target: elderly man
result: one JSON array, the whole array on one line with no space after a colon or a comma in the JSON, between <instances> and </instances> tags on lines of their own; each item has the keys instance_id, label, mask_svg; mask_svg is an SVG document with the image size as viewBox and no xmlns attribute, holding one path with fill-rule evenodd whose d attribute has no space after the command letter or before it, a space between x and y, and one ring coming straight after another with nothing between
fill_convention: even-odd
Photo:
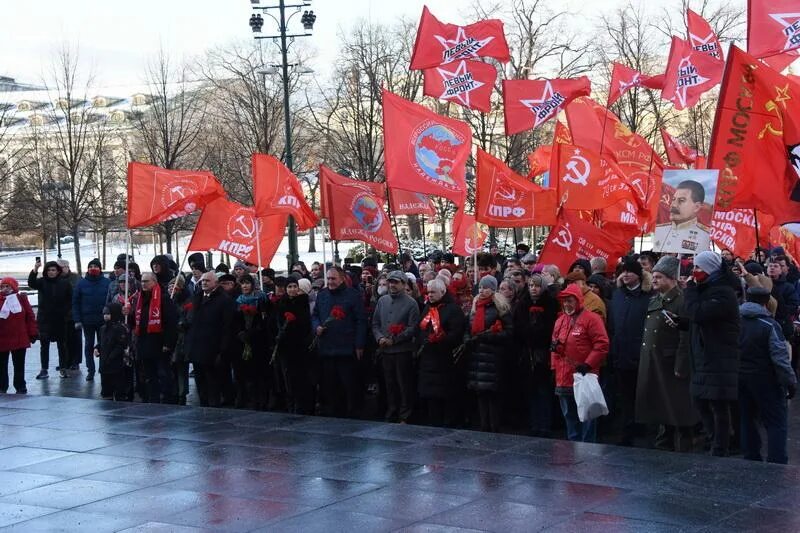
<instances>
[{"instance_id":1,"label":"elderly man","mask_svg":"<svg viewBox=\"0 0 800 533\"><path fill-rule=\"evenodd\" d=\"M636 422L659 425L659 431L655 444L656 448L670 451L689 452L692 448L692 428L699 420L691 400L689 385L688 333L678 328L684 305L683 295L677 281L680 270L680 262L676 257L665 256L658 261L653 269L652 278L654 294L649 301L641 347L636 394Z\"/></svg>"},{"instance_id":2,"label":"elderly man","mask_svg":"<svg viewBox=\"0 0 800 533\"><path fill-rule=\"evenodd\" d=\"M216 275L212 272L205 272L201 277L202 292L194 296L192 310L187 318L189 327L185 340L185 348L195 372L195 380L201 405L215 407L220 405L223 383L223 355L229 347L233 336L233 321L236 310L236 304L219 286Z\"/></svg>"},{"instance_id":3,"label":"elderly man","mask_svg":"<svg viewBox=\"0 0 800 533\"><path fill-rule=\"evenodd\" d=\"M327 270L327 286L318 293L312 316L312 327L317 339L317 346L322 368L321 394L323 402L323 413L327 415L345 414L352 417L355 413L359 399L359 388L357 376L357 362L363 355L367 329L367 320L364 306L358 290L345 286L345 273L341 267L333 266ZM342 409L338 401L343 391L346 398L346 408Z\"/></svg>"},{"instance_id":4,"label":"elderly man","mask_svg":"<svg viewBox=\"0 0 800 533\"><path fill-rule=\"evenodd\" d=\"M380 297L376 305L372 321L372 331L382 357L382 365L386 383L387 401L386 422L392 422L398 419L402 423L406 423L411 416L414 401L413 384L413 369L412 358L414 333L419 320L419 308L417 302L405 292L406 277L401 271L393 271L388 276L388 294Z\"/></svg>"}]
</instances>

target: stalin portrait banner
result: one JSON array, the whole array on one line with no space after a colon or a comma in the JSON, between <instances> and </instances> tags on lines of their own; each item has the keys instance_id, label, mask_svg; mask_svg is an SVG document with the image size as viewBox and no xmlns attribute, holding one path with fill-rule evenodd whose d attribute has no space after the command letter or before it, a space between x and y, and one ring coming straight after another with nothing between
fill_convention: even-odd
<instances>
[{"instance_id":1,"label":"stalin portrait banner","mask_svg":"<svg viewBox=\"0 0 800 533\"><path fill-rule=\"evenodd\" d=\"M717 187L718 171L701 169L699 170L664 170L658 217L653 239L653 251L660 253L696 254L710 249L711 220Z\"/></svg>"}]
</instances>

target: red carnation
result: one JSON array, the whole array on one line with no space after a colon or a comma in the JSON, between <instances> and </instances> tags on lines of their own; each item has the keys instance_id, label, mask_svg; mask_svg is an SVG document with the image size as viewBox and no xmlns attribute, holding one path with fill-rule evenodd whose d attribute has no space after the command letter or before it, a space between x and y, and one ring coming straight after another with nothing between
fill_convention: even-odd
<instances>
[{"instance_id":1,"label":"red carnation","mask_svg":"<svg viewBox=\"0 0 800 533\"><path fill-rule=\"evenodd\" d=\"M331 310L330 315L330 317L334 319L335 320L341 320L345 318L346 314L343 308L339 305L335 305Z\"/></svg>"},{"instance_id":2,"label":"red carnation","mask_svg":"<svg viewBox=\"0 0 800 533\"><path fill-rule=\"evenodd\" d=\"M253 315L257 314L258 310L256 306L248 304L244 304L240 306L240 309L244 315Z\"/></svg>"},{"instance_id":3,"label":"red carnation","mask_svg":"<svg viewBox=\"0 0 800 533\"><path fill-rule=\"evenodd\" d=\"M490 332L493 333L499 333L503 331L503 328L502 323L500 320L496 320L492 325L490 328Z\"/></svg>"},{"instance_id":4,"label":"red carnation","mask_svg":"<svg viewBox=\"0 0 800 533\"><path fill-rule=\"evenodd\" d=\"M284 319L286 323L290 323L296 320L296 317L294 313L288 311L284 313Z\"/></svg>"},{"instance_id":5,"label":"red carnation","mask_svg":"<svg viewBox=\"0 0 800 533\"><path fill-rule=\"evenodd\" d=\"M391 324L388 329L389 334L393 336L396 336L404 332L406 328L406 326L402 324Z\"/></svg>"},{"instance_id":6,"label":"red carnation","mask_svg":"<svg viewBox=\"0 0 800 533\"><path fill-rule=\"evenodd\" d=\"M529 308L529 312L531 313L544 312L544 308L540 306L530 306Z\"/></svg>"},{"instance_id":7,"label":"red carnation","mask_svg":"<svg viewBox=\"0 0 800 533\"><path fill-rule=\"evenodd\" d=\"M182 307L184 311L188 312L192 310L193 308L193 303L191 302L186 302Z\"/></svg>"}]
</instances>

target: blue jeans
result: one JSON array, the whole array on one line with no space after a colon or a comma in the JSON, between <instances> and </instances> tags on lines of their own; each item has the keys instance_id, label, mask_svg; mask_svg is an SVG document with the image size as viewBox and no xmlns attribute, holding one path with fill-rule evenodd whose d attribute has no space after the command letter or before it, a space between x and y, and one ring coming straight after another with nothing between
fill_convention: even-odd
<instances>
[{"instance_id":1,"label":"blue jeans","mask_svg":"<svg viewBox=\"0 0 800 533\"><path fill-rule=\"evenodd\" d=\"M84 357L88 375L94 375L96 370L94 357L93 353L94 349L100 342L99 336L99 332L101 325L89 325L83 324L84 350Z\"/></svg>"},{"instance_id":2,"label":"blue jeans","mask_svg":"<svg viewBox=\"0 0 800 533\"><path fill-rule=\"evenodd\" d=\"M569 441L596 442L597 435L597 424L596 420L581 422L578 417L577 410L577 406L573 395L559 394L560 407L567 427L567 436Z\"/></svg>"},{"instance_id":3,"label":"blue jeans","mask_svg":"<svg viewBox=\"0 0 800 533\"><path fill-rule=\"evenodd\" d=\"M750 460L762 461L761 448L762 443L759 431L759 422L765 427L767 436L767 461L773 463L788 464L787 444L788 419L786 394L784 388L777 383L774 378L757 376L750 376L740 375L739 382L739 399L741 434L741 445L744 458Z\"/></svg>"}]
</instances>

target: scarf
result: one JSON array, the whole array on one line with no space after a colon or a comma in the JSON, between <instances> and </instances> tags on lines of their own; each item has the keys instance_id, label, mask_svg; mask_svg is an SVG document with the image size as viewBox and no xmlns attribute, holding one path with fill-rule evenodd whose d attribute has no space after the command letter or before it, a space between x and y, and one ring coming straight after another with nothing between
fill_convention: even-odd
<instances>
[{"instance_id":1,"label":"scarf","mask_svg":"<svg viewBox=\"0 0 800 533\"><path fill-rule=\"evenodd\" d=\"M11 293L2 298L2 305L0 308L0 319L7 319L10 314L16 314L22 312L22 308L20 303L18 297L17 293Z\"/></svg>"},{"instance_id":2,"label":"scarf","mask_svg":"<svg viewBox=\"0 0 800 533\"><path fill-rule=\"evenodd\" d=\"M482 332L486 329L485 324L485 311L487 306L494 302L492 297L486 299L480 298L475 302L475 311L471 326L471 331L472 335L476 335Z\"/></svg>"},{"instance_id":3,"label":"scarf","mask_svg":"<svg viewBox=\"0 0 800 533\"><path fill-rule=\"evenodd\" d=\"M431 329L430 336L437 339L441 334L441 321L438 306L430 305L429 310L425 317L421 320L420 325L421 330L425 330L430 325Z\"/></svg>"},{"instance_id":4,"label":"scarf","mask_svg":"<svg viewBox=\"0 0 800 533\"><path fill-rule=\"evenodd\" d=\"M151 292L147 326L147 334L162 333L161 310L161 286L157 283L153 283L153 288ZM143 307L144 293L140 291L135 311L136 335L140 336L143 334L141 329L142 307Z\"/></svg>"},{"instance_id":5,"label":"scarf","mask_svg":"<svg viewBox=\"0 0 800 533\"><path fill-rule=\"evenodd\" d=\"M241 308L241 306L246 305L250 305L258 308L260 304L265 301L266 297L264 293L259 290L254 290L250 295L240 294L236 299L237 307Z\"/></svg>"}]
</instances>

